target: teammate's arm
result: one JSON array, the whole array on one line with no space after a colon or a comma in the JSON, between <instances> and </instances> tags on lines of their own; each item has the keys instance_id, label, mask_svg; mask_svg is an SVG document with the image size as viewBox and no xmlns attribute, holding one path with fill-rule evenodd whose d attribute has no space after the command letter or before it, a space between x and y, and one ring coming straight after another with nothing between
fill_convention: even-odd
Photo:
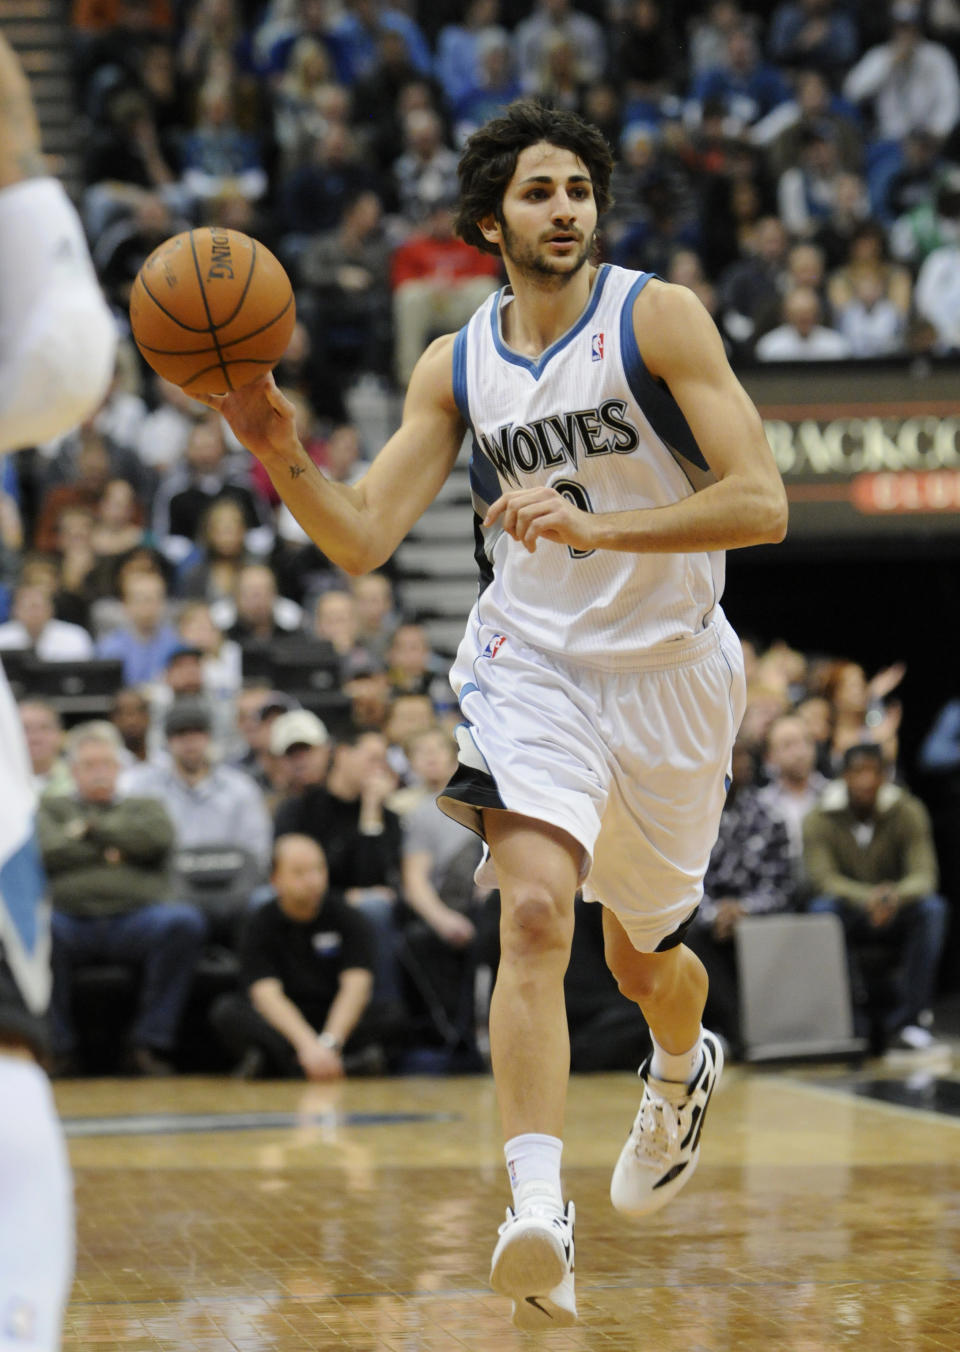
<instances>
[{"instance_id":1,"label":"teammate's arm","mask_svg":"<svg viewBox=\"0 0 960 1352\"><path fill-rule=\"evenodd\" d=\"M309 536L333 562L352 575L370 571L386 561L441 488L455 462L466 429L453 397L452 357L453 335L438 339L421 355L407 389L401 426L380 451L367 473L353 486L328 480L309 458L295 431L293 407L268 375L227 396L207 396L202 400L225 417L238 438L264 465L276 490Z\"/></svg>"},{"instance_id":2,"label":"teammate's arm","mask_svg":"<svg viewBox=\"0 0 960 1352\"><path fill-rule=\"evenodd\" d=\"M676 400L717 480L677 502L661 507L595 515L582 511L548 487L513 491L492 504L485 525L502 515L505 530L531 549L539 537L587 550L598 548L631 552L681 552L721 550L781 540L786 532L787 508L785 492L756 409L729 366L716 327L698 299L686 288L651 280L638 296L634 311L635 334L649 374L665 382Z\"/></svg>"},{"instance_id":3,"label":"teammate's arm","mask_svg":"<svg viewBox=\"0 0 960 1352\"><path fill-rule=\"evenodd\" d=\"M31 95L28 79L16 55L4 36L0 32L0 188L47 173L47 168L42 154L38 122Z\"/></svg>"}]
</instances>

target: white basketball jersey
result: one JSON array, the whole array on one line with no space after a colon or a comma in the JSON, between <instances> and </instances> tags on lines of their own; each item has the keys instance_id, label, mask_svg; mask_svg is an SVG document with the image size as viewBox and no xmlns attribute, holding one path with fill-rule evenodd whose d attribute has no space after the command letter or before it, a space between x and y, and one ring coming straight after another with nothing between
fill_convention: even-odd
<instances>
[{"instance_id":1,"label":"white basketball jersey","mask_svg":"<svg viewBox=\"0 0 960 1352\"><path fill-rule=\"evenodd\" d=\"M723 553L641 553L600 550L584 552L541 539L533 555L503 531L499 522L485 532L480 524L489 505L506 490L551 485L585 511L606 513L664 506L684 498L714 480L685 419L669 390L646 371L633 333L633 302L652 275L602 264L584 312L563 336L534 360L509 349L503 338L501 316L514 299L509 286L489 297L455 338L453 393L472 434L471 478L481 590L476 609L480 622L544 649L607 670L629 667L636 652L695 635L711 621L723 590Z\"/></svg>"}]
</instances>

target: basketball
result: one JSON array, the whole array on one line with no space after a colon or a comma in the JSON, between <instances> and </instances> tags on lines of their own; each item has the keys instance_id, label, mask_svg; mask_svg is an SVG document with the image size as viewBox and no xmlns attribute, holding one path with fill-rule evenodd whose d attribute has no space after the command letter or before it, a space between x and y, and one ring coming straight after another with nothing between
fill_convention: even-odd
<instances>
[{"instance_id":1,"label":"basketball","mask_svg":"<svg viewBox=\"0 0 960 1352\"><path fill-rule=\"evenodd\" d=\"M146 362L161 376L192 394L223 394L239 388L274 368L288 345L295 322L295 302L290 280L277 258L259 242L238 231L213 226L197 228L172 237L158 246L143 264L132 286L129 309L133 336Z\"/></svg>"}]
</instances>

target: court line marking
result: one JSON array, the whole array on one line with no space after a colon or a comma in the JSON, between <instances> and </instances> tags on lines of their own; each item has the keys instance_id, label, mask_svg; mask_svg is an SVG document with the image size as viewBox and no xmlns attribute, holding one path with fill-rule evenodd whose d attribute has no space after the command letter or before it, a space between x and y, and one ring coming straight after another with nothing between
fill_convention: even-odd
<instances>
[{"instance_id":1,"label":"court line marking","mask_svg":"<svg viewBox=\"0 0 960 1352\"><path fill-rule=\"evenodd\" d=\"M453 1112L341 1112L331 1111L306 1113L259 1112L214 1114L154 1114L69 1118L61 1119L66 1136L73 1139L107 1136L126 1136L167 1135L291 1129L307 1127L336 1128L352 1126L388 1126L427 1123L446 1123L461 1120L461 1115Z\"/></svg>"}]
</instances>

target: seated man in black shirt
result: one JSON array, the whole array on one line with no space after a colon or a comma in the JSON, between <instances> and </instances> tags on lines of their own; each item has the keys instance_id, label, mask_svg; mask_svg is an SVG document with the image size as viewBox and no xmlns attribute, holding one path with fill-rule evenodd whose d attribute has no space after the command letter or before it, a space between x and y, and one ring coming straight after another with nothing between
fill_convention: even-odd
<instances>
[{"instance_id":1,"label":"seated man in black shirt","mask_svg":"<svg viewBox=\"0 0 960 1352\"><path fill-rule=\"evenodd\" d=\"M271 880L277 897L250 914L240 944L242 992L223 995L214 1006L210 1017L223 1042L238 1058L237 1073L250 1077L263 1071L282 1076L302 1075L317 1082L341 1078L353 1065L370 1069L369 1059L350 1055L373 1045L373 1025L362 1023L372 993L373 940L369 922L339 894L328 892L328 871L324 853L314 840L302 835L285 835L276 841Z\"/></svg>"}]
</instances>

